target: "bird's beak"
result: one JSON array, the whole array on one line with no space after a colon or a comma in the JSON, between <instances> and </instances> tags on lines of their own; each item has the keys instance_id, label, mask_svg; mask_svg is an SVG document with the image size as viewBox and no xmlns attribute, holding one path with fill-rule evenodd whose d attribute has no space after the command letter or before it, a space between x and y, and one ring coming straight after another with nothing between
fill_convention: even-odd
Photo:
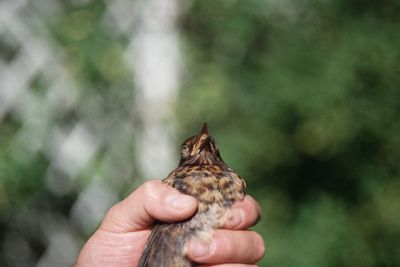
<instances>
[{"instance_id":1,"label":"bird's beak","mask_svg":"<svg viewBox=\"0 0 400 267\"><path fill-rule=\"evenodd\" d=\"M194 145L193 149L191 153L191 157L192 156L199 151L202 147L204 143L205 143L209 136L208 135L208 128L207 123L204 123L202 128L199 134L198 135L196 142Z\"/></svg>"},{"instance_id":2,"label":"bird's beak","mask_svg":"<svg viewBox=\"0 0 400 267\"><path fill-rule=\"evenodd\" d=\"M202 129L200 133L203 134L209 135L208 134L208 127L207 123L204 123Z\"/></svg>"}]
</instances>

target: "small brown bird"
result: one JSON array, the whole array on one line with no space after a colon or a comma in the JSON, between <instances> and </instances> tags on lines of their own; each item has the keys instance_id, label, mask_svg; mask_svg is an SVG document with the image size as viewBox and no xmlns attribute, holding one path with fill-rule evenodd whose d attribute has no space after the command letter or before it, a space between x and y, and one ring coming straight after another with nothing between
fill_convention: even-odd
<instances>
[{"instance_id":1,"label":"small brown bird","mask_svg":"<svg viewBox=\"0 0 400 267\"><path fill-rule=\"evenodd\" d=\"M168 223L158 222L154 227L148 240L142 256L137 267L188 267L196 265L183 254L183 248L189 239L193 238L197 238L204 242L210 239L214 229L222 227L228 218L227 212L236 200L240 200L244 198L246 185L243 179L227 166L223 161L212 137L208 135L207 123L203 127L199 134L188 139L182 144L181 151L181 159L178 167L165 178L163 182L175 188L181 192L195 197L198 201L198 209L194 216L185 221L177 223Z\"/></svg>"}]
</instances>

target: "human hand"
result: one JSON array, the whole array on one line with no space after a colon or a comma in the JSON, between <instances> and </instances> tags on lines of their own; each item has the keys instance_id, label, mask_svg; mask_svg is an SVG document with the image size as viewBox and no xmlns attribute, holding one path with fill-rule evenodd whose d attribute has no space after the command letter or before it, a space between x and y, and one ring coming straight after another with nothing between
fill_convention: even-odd
<instances>
[{"instance_id":1,"label":"human hand","mask_svg":"<svg viewBox=\"0 0 400 267\"><path fill-rule=\"evenodd\" d=\"M181 193L157 180L153 180L145 183L123 200L112 207L107 213L100 227L87 242L83 248L78 258L76 267L96 266L119 267L132 267L137 266L153 224L157 220L167 222L175 222L184 220L190 217L196 212L197 202L195 198ZM236 203L232 206L230 219L222 229L215 230L212 240L206 245L191 240L186 247L186 252L189 258L206 266L232 267L247 266L253 266L264 255L264 242L260 235L255 232L246 230L246 229L258 222L261 213L258 205L250 196L246 196L244 200Z\"/></svg>"}]
</instances>

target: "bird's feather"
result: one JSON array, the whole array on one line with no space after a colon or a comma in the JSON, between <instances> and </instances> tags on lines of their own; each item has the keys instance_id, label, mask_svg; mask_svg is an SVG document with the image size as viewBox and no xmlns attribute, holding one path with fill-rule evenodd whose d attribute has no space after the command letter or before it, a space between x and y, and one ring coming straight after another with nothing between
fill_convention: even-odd
<instances>
[{"instance_id":1,"label":"bird's feather","mask_svg":"<svg viewBox=\"0 0 400 267\"><path fill-rule=\"evenodd\" d=\"M159 223L155 225L149 238L138 266L143 267L190 267L196 264L190 261L183 252L183 248L190 238L197 238L202 242L206 242L211 238L213 230L222 227L226 221L228 209L232 206L235 201L243 199L245 195L244 191L246 186L244 180L225 164L221 157L214 140L209 134L206 123L199 134L188 139L182 144L180 165L164 179L163 182L175 188L182 193L190 195L194 197L198 200L198 209L194 216L185 221L176 223Z\"/></svg>"}]
</instances>

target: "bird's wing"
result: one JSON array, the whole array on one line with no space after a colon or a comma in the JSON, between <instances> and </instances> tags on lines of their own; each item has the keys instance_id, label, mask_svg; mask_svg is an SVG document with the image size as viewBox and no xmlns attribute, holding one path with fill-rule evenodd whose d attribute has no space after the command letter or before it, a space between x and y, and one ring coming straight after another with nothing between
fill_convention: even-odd
<instances>
[{"instance_id":1,"label":"bird's wing","mask_svg":"<svg viewBox=\"0 0 400 267\"><path fill-rule=\"evenodd\" d=\"M188 267L192 266L189 260L184 256L182 252L183 244L183 229L182 224L166 224L160 223L155 225L147 241L146 246L137 267L172 267L177 266L184 267Z\"/></svg>"}]
</instances>

